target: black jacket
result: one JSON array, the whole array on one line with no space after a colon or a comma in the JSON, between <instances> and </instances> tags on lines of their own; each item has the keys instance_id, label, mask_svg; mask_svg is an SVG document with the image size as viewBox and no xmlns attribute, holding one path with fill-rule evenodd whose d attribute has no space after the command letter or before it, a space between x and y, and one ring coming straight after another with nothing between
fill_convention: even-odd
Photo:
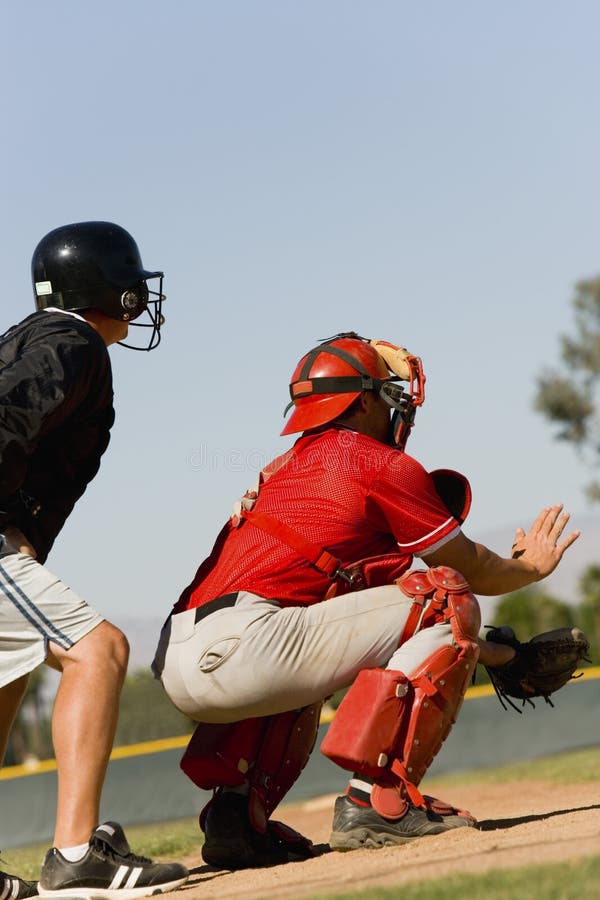
<instances>
[{"instance_id":1,"label":"black jacket","mask_svg":"<svg viewBox=\"0 0 600 900\"><path fill-rule=\"evenodd\" d=\"M0 337L0 530L10 523L19 527L38 552L38 561L43 563L73 507L99 469L100 459L109 444L109 432L114 420L112 377L109 355L104 341L88 323L68 314L42 311L34 313Z\"/></svg>"}]
</instances>

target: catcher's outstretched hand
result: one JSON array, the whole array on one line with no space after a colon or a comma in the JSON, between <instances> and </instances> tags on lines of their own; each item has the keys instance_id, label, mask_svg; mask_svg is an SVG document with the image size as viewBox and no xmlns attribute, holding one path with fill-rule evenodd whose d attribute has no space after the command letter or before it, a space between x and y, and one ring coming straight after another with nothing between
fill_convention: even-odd
<instances>
[{"instance_id":1,"label":"catcher's outstretched hand","mask_svg":"<svg viewBox=\"0 0 600 900\"><path fill-rule=\"evenodd\" d=\"M521 559L531 567L536 574L536 580L541 580L551 573L557 566L565 552L581 534L579 530L574 531L566 537L560 540L570 517L569 513L562 512L563 508L562 503L551 507L544 508L537 517L527 533L521 528L517 529L512 547L512 558Z\"/></svg>"}]
</instances>

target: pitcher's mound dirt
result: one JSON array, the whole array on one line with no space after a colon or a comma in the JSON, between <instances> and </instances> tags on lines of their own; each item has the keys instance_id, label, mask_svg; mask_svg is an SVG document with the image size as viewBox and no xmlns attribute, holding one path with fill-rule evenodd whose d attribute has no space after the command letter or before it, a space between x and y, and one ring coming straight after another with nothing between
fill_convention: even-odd
<instances>
[{"instance_id":1,"label":"pitcher's mound dirt","mask_svg":"<svg viewBox=\"0 0 600 900\"><path fill-rule=\"evenodd\" d=\"M317 894L351 892L378 885L399 885L407 882L441 877L449 873L485 871L489 869L564 861L600 853L600 783L561 786L539 782L520 782L505 785L479 786L457 786L439 791L442 798L470 811L479 819L480 829L462 828L441 835L426 837L398 847L342 853L330 852L327 846L335 795L281 808L275 816L310 837L325 852L317 858L270 868L227 872L210 868L203 863L199 850L185 861L192 873L189 883L177 893L181 900L226 900L233 897L248 900L309 897Z\"/></svg>"}]
</instances>

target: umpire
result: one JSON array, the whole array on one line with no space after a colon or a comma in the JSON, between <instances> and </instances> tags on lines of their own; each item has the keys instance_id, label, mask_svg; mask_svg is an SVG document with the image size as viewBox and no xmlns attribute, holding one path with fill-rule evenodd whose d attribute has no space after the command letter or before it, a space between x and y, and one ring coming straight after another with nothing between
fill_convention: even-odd
<instances>
[{"instance_id":1,"label":"umpire","mask_svg":"<svg viewBox=\"0 0 600 900\"><path fill-rule=\"evenodd\" d=\"M154 349L160 340L163 273L144 270L136 242L126 230L109 222L92 221L62 226L45 235L34 251L31 269L37 310L0 337L0 762L31 671L44 662L61 673L51 724L58 771L58 801L54 845L44 859L39 884L0 872L0 897L23 898L70 891L83 896L129 898L166 890L185 882L188 870L177 864L160 864L131 854L122 829L114 822L99 825L99 802L118 717L118 700L127 668L128 648L126 637L44 567L48 553L74 506L96 474L114 421L112 377L108 346L125 341L131 323L143 314L150 329L147 345L136 349ZM147 286L151 279L159 280L156 291Z\"/></svg>"}]
</instances>

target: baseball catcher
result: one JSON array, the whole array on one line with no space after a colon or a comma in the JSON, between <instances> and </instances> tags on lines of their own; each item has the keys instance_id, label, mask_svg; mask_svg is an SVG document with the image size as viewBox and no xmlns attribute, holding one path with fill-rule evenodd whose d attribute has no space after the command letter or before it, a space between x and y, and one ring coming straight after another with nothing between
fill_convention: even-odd
<instances>
[{"instance_id":1,"label":"baseball catcher","mask_svg":"<svg viewBox=\"0 0 600 900\"><path fill-rule=\"evenodd\" d=\"M225 868L267 865L313 854L311 842L272 819L272 813L301 772L314 746L323 699L351 684L320 749L351 774L347 791L336 800L330 844L337 851L397 844L475 824L473 815L421 792L419 785L456 719L475 664L502 665L514 657L513 647L479 639L480 613L475 593L500 595L541 579L551 572L579 533L562 537L568 518L559 505L542 510L529 531L520 535L518 558L505 558L470 540L462 529L471 501L467 478L446 469L429 473L404 450L418 409L424 401L425 377L420 359L398 345L366 339L351 331L326 340L301 357L290 380L290 417L281 433L299 435L292 447L264 468L257 482L235 506L212 551L181 596L163 630L153 666L172 702L199 723L181 765L194 783L215 793L199 819L205 834L204 861ZM415 557L423 561L418 571L409 571Z\"/></svg>"},{"instance_id":2,"label":"baseball catcher","mask_svg":"<svg viewBox=\"0 0 600 900\"><path fill-rule=\"evenodd\" d=\"M513 698L534 706L533 699L542 697L546 703L554 706L550 696L578 675L574 674L582 661L592 662L589 658L589 643L584 633L578 628L563 627L542 633L523 643L518 640L512 628L508 626L489 628L486 637L488 641L506 645L516 650L513 659L499 667L487 667L491 682L502 705L506 709L505 700L514 710L521 711L510 699Z\"/></svg>"}]
</instances>

